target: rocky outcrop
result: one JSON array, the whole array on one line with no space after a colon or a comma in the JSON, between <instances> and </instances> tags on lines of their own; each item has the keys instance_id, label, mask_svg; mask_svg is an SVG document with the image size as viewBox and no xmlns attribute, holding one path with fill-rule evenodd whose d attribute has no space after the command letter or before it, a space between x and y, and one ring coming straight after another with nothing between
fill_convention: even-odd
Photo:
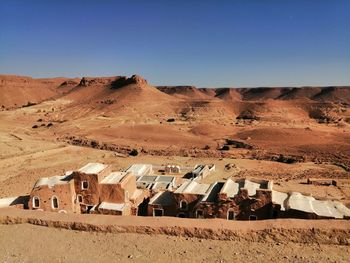
<instances>
[{"instance_id":1,"label":"rocky outcrop","mask_svg":"<svg viewBox=\"0 0 350 263\"><path fill-rule=\"evenodd\" d=\"M59 87L59 88L67 86L75 86L79 84L80 83L74 80L66 80L68 81L64 81Z\"/></svg>"},{"instance_id":2,"label":"rocky outcrop","mask_svg":"<svg viewBox=\"0 0 350 263\"><path fill-rule=\"evenodd\" d=\"M259 120L260 118L253 113L253 112L249 110L244 110L246 111L242 111L236 118L238 120Z\"/></svg>"},{"instance_id":3,"label":"rocky outcrop","mask_svg":"<svg viewBox=\"0 0 350 263\"><path fill-rule=\"evenodd\" d=\"M125 76L105 77L95 77L97 78L91 77L83 77L78 85L84 87L100 85L111 85L111 89L116 89L127 85L134 84L147 85L147 81L145 79L138 75L134 75L129 78Z\"/></svg>"},{"instance_id":4,"label":"rocky outcrop","mask_svg":"<svg viewBox=\"0 0 350 263\"><path fill-rule=\"evenodd\" d=\"M309 116L317 121L317 122L322 123L338 123L342 120L341 113L345 112L347 108L344 108L338 105L334 104L330 104L328 105L320 105L317 107L315 107L310 111Z\"/></svg>"},{"instance_id":5,"label":"rocky outcrop","mask_svg":"<svg viewBox=\"0 0 350 263\"><path fill-rule=\"evenodd\" d=\"M96 85L103 85L111 83L115 78L121 78L119 77L100 77L96 78L92 77L83 77L80 82L79 85L79 86L86 87Z\"/></svg>"},{"instance_id":6,"label":"rocky outcrop","mask_svg":"<svg viewBox=\"0 0 350 263\"><path fill-rule=\"evenodd\" d=\"M228 145L234 148L252 149L253 149L253 146L248 144L244 142L231 139L226 139L226 145Z\"/></svg>"},{"instance_id":7,"label":"rocky outcrop","mask_svg":"<svg viewBox=\"0 0 350 263\"><path fill-rule=\"evenodd\" d=\"M111 88L113 89L117 89L122 87L125 86L132 84L146 85L148 84L146 80L145 79L138 75L134 75L129 78L128 78L124 76L118 78L114 80L111 84Z\"/></svg>"}]
</instances>

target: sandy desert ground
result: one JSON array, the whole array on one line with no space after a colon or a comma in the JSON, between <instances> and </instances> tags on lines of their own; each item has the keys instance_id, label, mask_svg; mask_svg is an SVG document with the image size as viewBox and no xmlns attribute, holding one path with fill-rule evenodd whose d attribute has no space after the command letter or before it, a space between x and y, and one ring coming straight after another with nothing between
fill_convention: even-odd
<instances>
[{"instance_id":1,"label":"sandy desert ground","mask_svg":"<svg viewBox=\"0 0 350 263\"><path fill-rule=\"evenodd\" d=\"M342 262L348 262L350 254L350 247L346 246L291 243L285 242L278 243L270 242L225 241L158 235L123 233L117 234L82 232L70 230L63 230L23 224L6 226L0 224L0 262L47 262L48 258L52 262L183 262L216 262L220 263L229 262Z\"/></svg>"},{"instance_id":2,"label":"sandy desert ground","mask_svg":"<svg viewBox=\"0 0 350 263\"><path fill-rule=\"evenodd\" d=\"M216 163L217 171L205 179L207 183L232 177L262 178L274 180L276 190L297 191L318 197L339 200L350 206L350 87L331 87L235 89L198 89L194 87L154 87L138 76L127 78L119 77L71 79L58 78L50 79L36 79L14 76L0 76L0 197L28 194L37 178L58 175L68 170L76 169L89 162L100 162L112 164L115 169L125 168L132 163L146 162L154 164L177 163L185 166L200 163ZM177 262L189 262L195 259L199 262L268 261L307 262L346 262L349 258L349 246L288 243L288 237L283 243L261 242L216 241L158 235L88 233L23 225L0 225L1 262L32 262L45 261L54 250L58 256L51 259L56 262L92 260L106 261L111 258L125 262L146 262L152 259L156 262L172 261ZM311 186L303 183L310 177L337 179L338 186ZM202 253L197 253L200 247L205 248ZM37 240L39 234L43 239Z\"/></svg>"}]
</instances>

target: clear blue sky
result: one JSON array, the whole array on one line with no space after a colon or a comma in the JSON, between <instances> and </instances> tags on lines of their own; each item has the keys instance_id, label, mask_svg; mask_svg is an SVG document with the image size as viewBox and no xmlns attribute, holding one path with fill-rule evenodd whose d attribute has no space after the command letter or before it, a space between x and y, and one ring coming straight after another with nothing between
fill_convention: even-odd
<instances>
[{"instance_id":1,"label":"clear blue sky","mask_svg":"<svg viewBox=\"0 0 350 263\"><path fill-rule=\"evenodd\" d=\"M202 87L247 86L289 86L312 85L350 85L350 0L311 0L297 1L272 0L172 1L133 0L117 1L75 1L53 0L33 1L3 0L0 3L0 74L26 75L37 77L68 76L66 77L129 75L137 73L148 79L151 84L177 85L186 84Z\"/></svg>"}]
</instances>

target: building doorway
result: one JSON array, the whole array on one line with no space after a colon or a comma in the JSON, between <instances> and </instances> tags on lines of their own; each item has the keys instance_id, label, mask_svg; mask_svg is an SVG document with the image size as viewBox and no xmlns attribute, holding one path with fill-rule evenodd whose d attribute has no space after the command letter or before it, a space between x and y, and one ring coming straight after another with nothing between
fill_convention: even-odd
<instances>
[{"instance_id":1,"label":"building doorway","mask_svg":"<svg viewBox=\"0 0 350 263\"><path fill-rule=\"evenodd\" d=\"M233 210L228 210L227 215L227 220L235 220L235 214Z\"/></svg>"},{"instance_id":2,"label":"building doorway","mask_svg":"<svg viewBox=\"0 0 350 263\"><path fill-rule=\"evenodd\" d=\"M203 210L199 209L197 209L196 214L196 218L204 218L204 214Z\"/></svg>"},{"instance_id":3,"label":"building doorway","mask_svg":"<svg viewBox=\"0 0 350 263\"><path fill-rule=\"evenodd\" d=\"M185 200L181 200L180 205L180 209L183 210L188 210L188 202Z\"/></svg>"},{"instance_id":4,"label":"building doorway","mask_svg":"<svg viewBox=\"0 0 350 263\"><path fill-rule=\"evenodd\" d=\"M160 217L164 215L164 210L162 209L153 209L153 216L156 217Z\"/></svg>"}]
</instances>

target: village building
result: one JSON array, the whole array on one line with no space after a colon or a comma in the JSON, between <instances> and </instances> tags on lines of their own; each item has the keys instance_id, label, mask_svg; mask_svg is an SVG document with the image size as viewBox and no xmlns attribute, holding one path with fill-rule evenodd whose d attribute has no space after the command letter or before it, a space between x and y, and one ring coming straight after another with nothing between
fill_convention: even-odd
<instances>
[{"instance_id":1,"label":"village building","mask_svg":"<svg viewBox=\"0 0 350 263\"><path fill-rule=\"evenodd\" d=\"M174 196L173 192L169 191L160 191L151 198L147 206L147 215L149 216L153 216L157 217L162 216L169 216L174 217L178 215L178 213L176 205L175 206L176 200L175 201Z\"/></svg>"},{"instance_id":2,"label":"village building","mask_svg":"<svg viewBox=\"0 0 350 263\"><path fill-rule=\"evenodd\" d=\"M134 164L130 166L124 171L127 172L131 172L134 176L138 176L151 175L153 172L153 166L150 164Z\"/></svg>"},{"instance_id":3,"label":"village building","mask_svg":"<svg viewBox=\"0 0 350 263\"><path fill-rule=\"evenodd\" d=\"M193 180L189 180L181 185L179 188L174 191L174 195L175 205L178 217L195 217L195 209L198 203L202 198L210 193L212 184L205 184L199 183Z\"/></svg>"},{"instance_id":4,"label":"village building","mask_svg":"<svg viewBox=\"0 0 350 263\"><path fill-rule=\"evenodd\" d=\"M173 216L195 218L222 218L232 220L236 219L251 220L273 218L273 209L271 189L272 187L272 182L267 181L253 182L245 179L236 181L230 179L225 182L216 182L212 184L201 184L194 180L190 180L181 185L179 188L172 193L167 191L159 193L150 200L148 214L153 216L158 215Z\"/></svg>"},{"instance_id":5,"label":"village building","mask_svg":"<svg viewBox=\"0 0 350 263\"><path fill-rule=\"evenodd\" d=\"M199 218L216 218L217 216L217 205L218 201L219 193L224 185L224 183L222 182L216 182L212 184L211 185L209 189L203 197L202 197L194 208L194 210L192 214L192 217Z\"/></svg>"},{"instance_id":6,"label":"village building","mask_svg":"<svg viewBox=\"0 0 350 263\"><path fill-rule=\"evenodd\" d=\"M25 195L21 196L13 197L1 198L0 201L0 208L13 207L21 209L28 209L29 196L28 195Z\"/></svg>"},{"instance_id":7,"label":"village building","mask_svg":"<svg viewBox=\"0 0 350 263\"><path fill-rule=\"evenodd\" d=\"M100 201L101 203L93 208L93 211L104 214L125 215L137 215L139 206L145 199L149 197L149 192L141 189L137 189L136 184L136 179L134 175L130 172L114 172L110 174L110 175L103 179L99 185L100 189Z\"/></svg>"},{"instance_id":8,"label":"village building","mask_svg":"<svg viewBox=\"0 0 350 263\"><path fill-rule=\"evenodd\" d=\"M64 213L80 213L80 208L79 203L76 202L76 195L74 182L72 179L72 173L70 172L63 176L56 176L45 178L40 178L35 184L30 194L28 205L29 209L44 211L48 211Z\"/></svg>"},{"instance_id":9,"label":"village building","mask_svg":"<svg viewBox=\"0 0 350 263\"><path fill-rule=\"evenodd\" d=\"M206 178L211 172L215 171L215 165L213 164L211 165L196 165L191 173L191 179L198 179L198 180Z\"/></svg>"},{"instance_id":10,"label":"village building","mask_svg":"<svg viewBox=\"0 0 350 263\"><path fill-rule=\"evenodd\" d=\"M168 176L150 175L146 175L144 176L136 176L136 183L138 188L143 189L148 189L154 192L157 192L161 190L173 190L176 186L176 177L172 176Z\"/></svg>"},{"instance_id":11,"label":"village building","mask_svg":"<svg viewBox=\"0 0 350 263\"><path fill-rule=\"evenodd\" d=\"M218 183L210 184L202 184L197 182L193 180L187 180L177 189L173 192L167 191L160 192L153 197L150 201L148 211L148 215L153 216L167 216L190 217L194 218L197 217L197 212L196 208L201 201L210 203L214 204L214 199L212 194L217 188Z\"/></svg>"},{"instance_id":12,"label":"village building","mask_svg":"<svg viewBox=\"0 0 350 263\"><path fill-rule=\"evenodd\" d=\"M202 165L195 168L197 177L188 181L178 176L158 175L153 171L153 165L139 164L130 166L126 171L116 172L111 172L110 166L98 163L90 163L76 171L68 172L64 175L42 178L37 180L29 196L22 196L0 199L0 208L10 206L41 211L47 211L63 213L87 213L117 215L170 216L193 218L220 218L228 220L252 220L278 218L327 219L350 219L350 209L340 202L327 200L318 200L311 196L295 192L286 193L273 190L273 181L246 179L234 180L230 178L223 182L215 182L210 184L200 183L197 179L205 177L206 172L212 170L214 166ZM180 185L178 179L182 180Z\"/></svg>"},{"instance_id":13,"label":"village building","mask_svg":"<svg viewBox=\"0 0 350 263\"><path fill-rule=\"evenodd\" d=\"M99 184L105 177L111 173L111 167L107 165L99 163L89 163L78 170L73 172L72 175L74 181L76 196L76 201L80 206L82 212L84 213L90 211L90 209L100 202L100 189Z\"/></svg>"},{"instance_id":14,"label":"village building","mask_svg":"<svg viewBox=\"0 0 350 263\"><path fill-rule=\"evenodd\" d=\"M341 219L345 218L350 219L350 209L340 202L327 200L318 200L311 196L307 196L297 192L284 193L275 191L273 191L273 200L274 204L278 205L278 208L276 217L281 218L290 218L313 219Z\"/></svg>"},{"instance_id":15,"label":"village building","mask_svg":"<svg viewBox=\"0 0 350 263\"><path fill-rule=\"evenodd\" d=\"M228 179L225 183L218 196L217 209L216 213L217 217L232 220L238 219L241 220L252 220L273 218L272 187L272 181L256 180L255 181L244 179L235 180Z\"/></svg>"},{"instance_id":16,"label":"village building","mask_svg":"<svg viewBox=\"0 0 350 263\"><path fill-rule=\"evenodd\" d=\"M170 174L179 174L181 171L181 169L179 165L173 165L170 164L166 165L164 169L165 173Z\"/></svg>"}]
</instances>

